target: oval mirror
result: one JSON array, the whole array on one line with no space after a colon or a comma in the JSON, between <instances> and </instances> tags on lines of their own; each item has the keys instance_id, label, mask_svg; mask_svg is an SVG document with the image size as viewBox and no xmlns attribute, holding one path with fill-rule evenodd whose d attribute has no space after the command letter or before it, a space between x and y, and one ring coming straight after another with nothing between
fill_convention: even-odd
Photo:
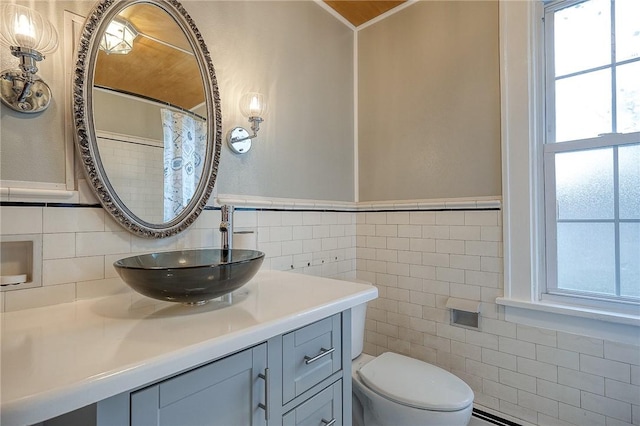
<instances>
[{"instance_id":1,"label":"oval mirror","mask_svg":"<svg viewBox=\"0 0 640 426\"><path fill-rule=\"evenodd\" d=\"M215 183L221 148L221 117L219 93L213 65L206 46L193 21L179 2L172 0L103 0L97 4L87 19L79 44L74 83L73 103L76 144L89 182L104 208L124 227L137 235L153 238L167 237L182 231L192 224L204 208Z\"/></svg>"}]
</instances>

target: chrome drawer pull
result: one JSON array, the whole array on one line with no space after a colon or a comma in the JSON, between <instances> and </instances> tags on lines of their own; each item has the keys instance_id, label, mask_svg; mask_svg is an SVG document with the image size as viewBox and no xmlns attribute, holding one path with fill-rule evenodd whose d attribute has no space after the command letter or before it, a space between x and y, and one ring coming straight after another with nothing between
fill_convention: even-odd
<instances>
[{"instance_id":1,"label":"chrome drawer pull","mask_svg":"<svg viewBox=\"0 0 640 426\"><path fill-rule=\"evenodd\" d=\"M270 417L269 408L269 396L268 392L269 386L269 368L265 368L264 374L258 374L258 377L264 380L265 384L265 402L264 404L260 403L259 402L258 407L264 410L265 414L265 421L269 421Z\"/></svg>"},{"instance_id":2,"label":"chrome drawer pull","mask_svg":"<svg viewBox=\"0 0 640 426\"><path fill-rule=\"evenodd\" d=\"M305 361L305 364L310 364L322 358L323 357L332 353L336 350L333 347L330 349L321 348L321 352L317 355L313 357L306 356L304 357Z\"/></svg>"},{"instance_id":3,"label":"chrome drawer pull","mask_svg":"<svg viewBox=\"0 0 640 426\"><path fill-rule=\"evenodd\" d=\"M323 418L322 417L321 422L322 422L324 426L333 426L336 422L336 418L331 419L333 420L328 421Z\"/></svg>"}]
</instances>

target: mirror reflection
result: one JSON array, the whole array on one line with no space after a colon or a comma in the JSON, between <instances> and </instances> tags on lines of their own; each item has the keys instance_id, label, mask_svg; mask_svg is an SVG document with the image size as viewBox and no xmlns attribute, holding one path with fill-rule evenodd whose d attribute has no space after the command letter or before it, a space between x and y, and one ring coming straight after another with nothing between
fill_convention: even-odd
<instances>
[{"instance_id":1,"label":"mirror reflection","mask_svg":"<svg viewBox=\"0 0 640 426\"><path fill-rule=\"evenodd\" d=\"M203 176L203 168L207 147L206 99L200 70L192 47L179 25L166 11L155 5L147 3L138 3L126 7L113 19L100 36L100 45L97 56L92 91L95 132L99 158L111 185L122 203L136 216L145 222L157 224L170 222L182 213L193 197Z\"/></svg>"}]
</instances>

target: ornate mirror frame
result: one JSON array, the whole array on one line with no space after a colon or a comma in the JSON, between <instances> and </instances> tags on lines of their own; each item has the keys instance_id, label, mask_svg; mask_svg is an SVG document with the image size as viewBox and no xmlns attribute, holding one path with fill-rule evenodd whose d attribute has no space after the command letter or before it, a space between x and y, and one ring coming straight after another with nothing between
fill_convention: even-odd
<instances>
[{"instance_id":1,"label":"ornate mirror frame","mask_svg":"<svg viewBox=\"0 0 640 426\"><path fill-rule=\"evenodd\" d=\"M215 72L208 49L194 22L181 4L176 0L100 0L86 20L79 43L73 85L73 118L75 129L75 141L86 176L100 202L106 211L120 224L129 231L139 236L150 238L162 238L172 236L184 230L194 222L203 210L213 190L219 165L222 136L222 123L219 91ZM127 7L139 3L152 4L162 9L171 16L182 30L192 47L199 66L206 101L207 123L207 146L202 176L193 197L185 209L173 220L159 224L149 223L136 216L121 200L111 184L100 160L93 114L93 81L101 33L112 19Z\"/></svg>"}]
</instances>

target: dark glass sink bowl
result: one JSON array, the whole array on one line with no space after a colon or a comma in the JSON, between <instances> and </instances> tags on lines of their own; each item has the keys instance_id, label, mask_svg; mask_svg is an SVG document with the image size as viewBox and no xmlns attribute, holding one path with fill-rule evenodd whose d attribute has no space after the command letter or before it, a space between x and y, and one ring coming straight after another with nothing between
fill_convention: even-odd
<instances>
[{"instance_id":1,"label":"dark glass sink bowl","mask_svg":"<svg viewBox=\"0 0 640 426\"><path fill-rule=\"evenodd\" d=\"M226 250L220 249L199 249L156 253L134 256L118 260L114 264L115 269L126 284L139 293L155 299L190 304L201 304L212 299L225 295L243 286L257 273L266 255L262 252L253 250L237 249Z\"/></svg>"}]
</instances>

